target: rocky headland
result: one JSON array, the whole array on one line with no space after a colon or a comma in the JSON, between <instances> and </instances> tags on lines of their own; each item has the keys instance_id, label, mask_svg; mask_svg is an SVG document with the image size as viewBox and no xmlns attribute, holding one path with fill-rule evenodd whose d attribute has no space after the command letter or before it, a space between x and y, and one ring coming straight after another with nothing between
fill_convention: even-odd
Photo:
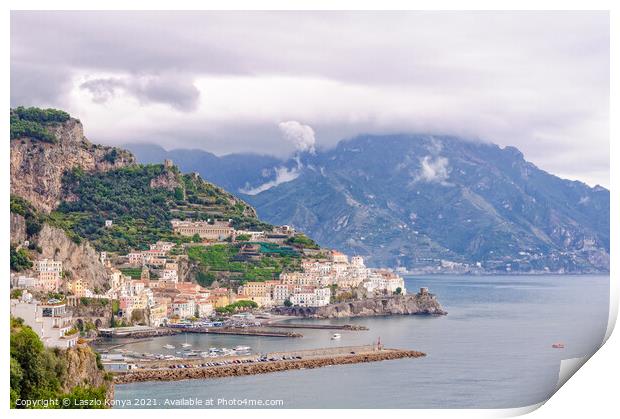
<instances>
[{"instance_id":1,"label":"rocky headland","mask_svg":"<svg viewBox=\"0 0 620 419\"><path fill-rule=\"evenodd\" d=\"M275 314L303 317L318 318L338 318L393 315L444 315L448 313L443 310L435 295L428 293L419 293L411 295L403 295L368 298L364 299L327 305L322 307L279 307L273 310Z\"/></svg>"}]
</instances>

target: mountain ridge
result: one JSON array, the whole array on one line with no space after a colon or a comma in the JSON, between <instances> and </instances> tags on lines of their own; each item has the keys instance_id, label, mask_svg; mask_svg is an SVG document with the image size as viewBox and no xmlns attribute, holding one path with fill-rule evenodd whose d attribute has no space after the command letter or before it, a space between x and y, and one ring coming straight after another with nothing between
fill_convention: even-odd
<instances>
[{"instance_id":1,"label":"mountain ridge","mask_svg":"<svg viewBox=\"0 0 620 419\"><path fill-rule=\"evenodd\" d=\"M317 150L315 155L306 153L287 160L269 160L251 155L235 156L238 161L249 160L251 169L226 165L232 157L220 158L216 164L200 167L198 153L194 153L195 168L214 183L222 183L255 206L260 216L273 223L293 225L308 232L322 245L366 256L371 263L398 266L425 271L512 272L607 272L609 268L609 191L601 186L590 187L582 182L566 180L543 171L527 160L517 148L464 140L457 137L402 134L385 136L363 135L342 141L330 150ZM287 182L277 183L277 168L285 168L295 175ZM271 181L274 186L254 195L241 194L240 190L259 187ZM162 153L159 157L179 155L178 151ZM234 173L227 180L221 173ZM184 161L176 159L176 163L183 167ZM139 160L144 156L139 152L135 154Z\"/></svg>"}]
</instances>

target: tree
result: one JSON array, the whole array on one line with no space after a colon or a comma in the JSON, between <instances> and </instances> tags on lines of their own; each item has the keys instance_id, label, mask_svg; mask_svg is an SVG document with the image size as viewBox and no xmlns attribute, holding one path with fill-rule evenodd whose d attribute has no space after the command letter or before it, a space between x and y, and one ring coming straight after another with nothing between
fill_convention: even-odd
<instances>
[{"instance_id":1,"label":"tree","mask_svg":"<svg viewBox=\"0 0 620 419\"><path fill-rule=\"evenodd\" d=\"M283 301L284 305L284 306L289 307L290 307L294 304L288 299L287 299Z\"/></svg>"},{"instance_id":2,"label":"tree","mask_svg":"<svg viewBox=\"0 0 620 419\"><path fill-rule=\"evenodd\" d=\"M180 187L176 187L174 190L174 196L177 201L182 201L185 199L185 195L183 189Z\"/></svg>"},{"instance_id":3,"label":"tree","mask_svg":"<svg viewBox=\"0 0 620 419\"><path fill-rule=\"evenodd\" d=\"M32 262L26 250L22 248L18 250L12 245L10 248L10 266L11 270L16 271L21 271L32 267Z\"/></svg>"},{"instance_id":4,"label":"tree","mask_svg":"<svg viewBox=\"0 0 620 419\"><path fill-rule=\"evenodd\" d=\"M197 233L192 236L192 241L196 243L198 243L202 242L202 239L198 233Z\"/></svg>"},{"instance_id":5,"label":"tree","mask_svg":"<svg viewBox=\"0 0 620 419\"><path fill-rule=\"evenodd\" d=\"M30 327L26 326L20 320L12 319L10 343L10 355L16 370L16 364L20 366L21 376L20 382L12 382L12 387L15 391L19 391L19 399L35 399L52 394L58 391L60 384L59 378L62 374L62 368L58 368L60 364L53 354L45 350L43 344L37 335ZM17 372L13 378L17 379Z\"/></svg>"},{"instance_id":6,"label":"tree","mask_svg":"<svg viewBox=\"0 0 620 419\"><path fill-rule=\"evenodd\" d=\"M199 271L196 276L196 280L198 284L204 287L209 287L214 282L216 278L214 273L212 272L205 272Z\"/></svg>"},{"instance_id":7,"label":"tree","mask_svg":"<svg viewBox=\"0 0 620 419\"><path fill-rule=\"evenodd\" d=\"M245 242L250 240L251 238L252 237L248 234L240 234L238 235L237 235L235 240L239 242Z\"/></svg>"},{"instance_id":8,"label":"tree","mask_svg":"<svg viewBox=\"0 0 620 419\"><path fill-rule=\"evenodd\" d=\"M10 360L10 407L15 409L16 400L20 398L21 386L21 382L23 378L23 372L19 363L15 358L11 357Z\"/></svg>"},{"instance_id":9,"label":"tree","mask_svg":"<svg viewBox=\"0 0 620 419\"><path fill-rule=\"evenodd\" d=\"M395 291L396 296L397 295L400 295L402 293L402 289L401 287L397 287Z\"/></svg>"}]
</instances>

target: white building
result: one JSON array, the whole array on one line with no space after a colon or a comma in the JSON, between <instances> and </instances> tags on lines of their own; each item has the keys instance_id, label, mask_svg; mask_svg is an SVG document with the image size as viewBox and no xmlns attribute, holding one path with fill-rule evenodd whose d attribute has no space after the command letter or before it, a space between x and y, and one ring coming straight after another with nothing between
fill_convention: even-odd
<instances>
[{"instance_id":1,"label":"white building","mask_svg":"<svg viewBox=\"0 0 620 419\"><path fill-rule=\"evenodd\" d=\"M307 307L312 307L316 306L316 296L314 292L299 292L291 295L289 299L294 306Z\"/></svg>"},{"instance_id":2,"label":"white building","mask_svg":"<svg viewBox=\"0 0 620 419\"><path fill-rule=\"evenodd\" d=\"M161 271L161 274L160 281L163 281L167 283L177 283L178 281L178 275L177 270L171 269L165 269Z\"/></svg>"},{"instance_id":3,"label":"white building","mask_svg":"<svg viewBox=\"0 0 620 419\"><path fill-rule=\"evenodd\" d=\"M197 317L204 318L208 317L212 315L214 311L213 305L211 303L204 301L200 301L196 303L196 308L198 315L199 316Z\"/></svg>"},{"instance_id":4,"label":"white building","mask_svg":"<svg viewBox=\"0 0 620 419\"><path fill-rule=\"evenodd\" d=\"M154 244L151 244L150 247L151 250L159 250L165 252L169 252L175 245L175 243L163 241L159 241Z\"/></svg>"},{"instance_id":5,"label":"white building","mask_svg":"<svg viewBox=\"0 0 620 419\"><path fill-rule=\"evenodd\" d=\"M402 295L406 294L406 290L404 284L404 279L390 271L378 270L373 270L370 274L369 278L363 282L363 286L367 289L367 291L372 293L377 292L381 293L394 294L399 288Z\"/></svg>"},{"instance_id":6,"label":"white building","mask_svg":"<svg viewBox=\"0 0 620 419\"><path fill-rule=\"evenodd\" d=\"M287 284L275 284L272 290L272 298L275 305L282 305L286 299L287 301L291 295L292 286Z\"/></svg>"},{"instance_id":7,"label":"white building","mask_svg":"<svg viewBox=\"0 0 620 419\"><path fill-rule=\"evenodd\" d=\"M329 288L316 288L314 292L315 294L315 303L317 307L325 306L329 304L330 302L331 293L331 289Z\"/></svg>"},{"instance_id":8,"label":"white building","mask_svg":"<svg viewBox=\"0 0 620 419\"><path fill-rule=\"evenodd\" d=\"M56 300L49 300L46 304L35 300L31 300L32 296L27 293L19 300L11 300L10 312L13 317L20 318L35 331L43 343L47 347L55 347L66 349L77 345L78 334L73 327L72 317L66 310L66 303ZM69 334L73 329L74 333Z\"/></svg>"},{"instance_id":9,"label":"white building","mask_svg":"<svg viewBox=\"0 0 620 419\"><path fill-rule=\"evenodd\" d=\"M22 275L16 276L18 275L11 274L12 283L14 287L18 288L27 289L33 289L37 287L38 283L38 279L33 277Z\"/></svg>"},{"instance_id":10,"label":"white building","mask_svg":"<svg viewBox=\"0 0 620 419\"><path fill-rule=\"evenodd\" d=\"M239 230L235 230L234 234L235 238L240 235L245 235L249 236L249 241L259 241L265 239L265 232L261 231L253 231Z\"/></svg>"},{"instance_id":11,"label":"white building","mask_svg":"<svg viewBox=\"0 0 620 419\"><path fill-rule=\"evenodd\" d=\"M304 290L291 294L289 298L292 304L297 306L306 307L318 307L328 305L330 301L331 291L329 288L315 288L314 290L310 289Z\"/></svg>"},{"instance_id":12,"label":"white building","mask_svg":"<svg viewBox=\"0 0 620 419\"><path fill-rule=\"evenodd\" d=\"M188 300L182 299L178 299L180 300L176 300L171 304L172 314L177 316L180 318L184 318L191 317L195 316L196 312L196 308L195 301L190 299Z\"/></svg>"}]
</instances>

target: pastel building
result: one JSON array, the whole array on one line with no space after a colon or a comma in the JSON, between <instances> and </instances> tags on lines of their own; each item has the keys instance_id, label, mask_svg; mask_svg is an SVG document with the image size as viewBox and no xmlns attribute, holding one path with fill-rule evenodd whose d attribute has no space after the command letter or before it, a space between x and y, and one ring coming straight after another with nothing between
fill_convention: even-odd
<instances>
[{"instance_id":1,"label":"pastel building","mask_svg":"<svg viewBox=\"0 0 620 419\"><path fill-rule=\"evenodd\" d=\"M185 236L192 236L197 235L201 238L207 240L223 240L234 235L234 230L231 224L231 220L225 221L212 220L204 221L178 220L176 219L171 221L173 231L178 234Z\"/></svg>"},{"instance_id":2,"label":"pastel building","mask_svg":"<svg viewBox=\"0 0 620 419\"><path fill-rule=\"evenodd\" d=\"M33 267L38 275L38 281L37 288L43 291L56 292L60 289L62 266L62 262L49 259L42 259L40 260L36 260Z\"/></svg>"},{"instance_id":3,"label":"pastel building","mask_svg":"<svg viewBox=\"0 0 620 419\"><path fill-rule=\"evenodd\" d=\"M93 294L88 292L87 285L85 281L81 279L76 279L67 282L66 286L68 291L78 298L90 296L86 294Z\"/></svg>"}]
</instances>

